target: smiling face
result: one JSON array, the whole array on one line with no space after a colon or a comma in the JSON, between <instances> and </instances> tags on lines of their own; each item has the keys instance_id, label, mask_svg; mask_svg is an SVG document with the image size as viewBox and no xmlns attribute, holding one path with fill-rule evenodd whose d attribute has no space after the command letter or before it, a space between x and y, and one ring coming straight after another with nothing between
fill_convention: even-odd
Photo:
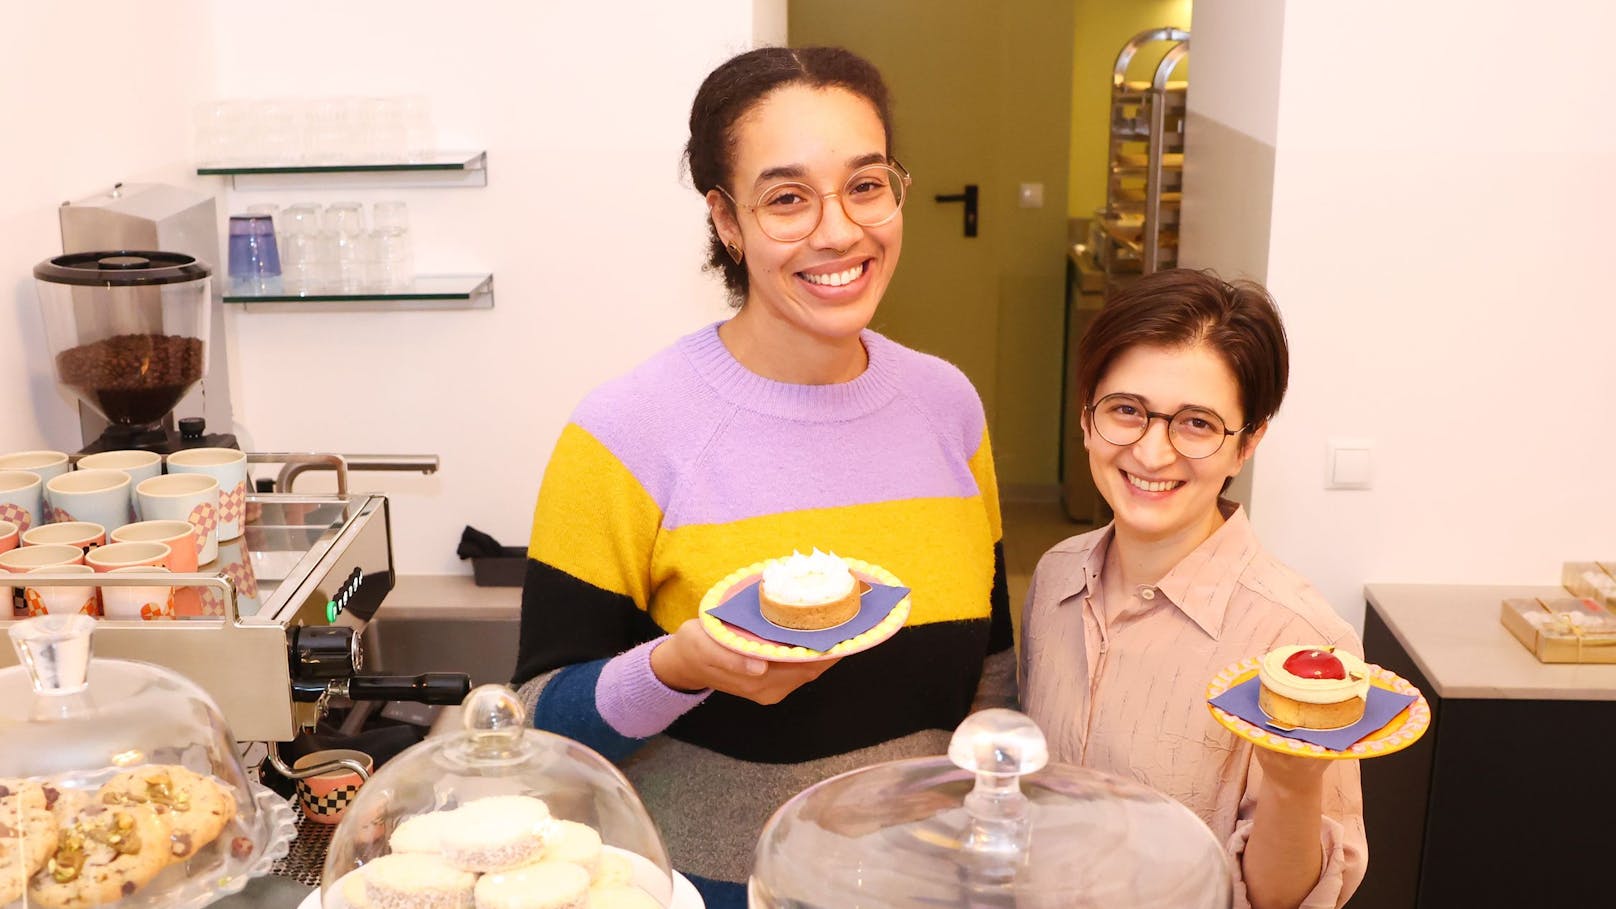
<instances>
[{"instance_id":1,"label":"smiling face","mask_svg":"<svg viewBox=\"0 0 1616 909\"><path fill-rule=\"evenodd\" d=\"M736 320L769 344L795 337L840 348L858 344L858 333L870 323L897 264L902 241L902 212L878 227L862 227L849 220L837 196L825 199L820 224L804 239L785 243L767 237L750 211L730 203L714 190L706 198L721 240L742 250L750 284L742 313ZM769 93L735 126L734 166L725 187L741 205L752 205L763 191L781 182L805 183L822 195L842 192L850 175L861 167L886 162L886 134L876 109L860 95L840 88L815 88L794 83Z\"/></svg>"},{"instance_id":2,"label":"smiling face","mask_svg":"<svg viewBox=\"0 0 1616 909\"><path fill-rule=\"evenodd\" d=\"M1171 444L1165 420L1152 419L1143 438L1131 445L1114 445L1095 433L1085 413L1084 440L1097 488L1114 510L1119 538L1143 542L1175 542L1191 549L1212 534L1223 521L1216 505L1224 480L1237 474L1253 453L1267 426L1229 437L1217 452L1201 460L1182 457ZM1216 412L1231 430L1244 424L1239 384L1221 355L1206 345L1176 347L1134 346L1119 354L1096 386L1093 401L1113 393L1129 393L1142 399L1150 411L1171 414L1191 404Z\"/></svg>"}]
</instances>

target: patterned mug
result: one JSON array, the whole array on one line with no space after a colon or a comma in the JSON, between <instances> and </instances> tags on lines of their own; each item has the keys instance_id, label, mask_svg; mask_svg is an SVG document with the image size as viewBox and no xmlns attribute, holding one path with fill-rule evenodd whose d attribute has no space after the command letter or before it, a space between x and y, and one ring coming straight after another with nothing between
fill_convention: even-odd
<instances>
[{"instance_id":1,"label":"patterned mug","mask_svg":"<svg viewBox=\"0 0 1616 909\"><path fill-rule=\"evenodd\" d=\"M366 772L364 776L347 767L340 767L298 780L296 786L303 812L309 820L322 824L337 824L373 769L374 763L369 755L359 751L343 749L330 749L312 752L297 759L292 766L296 770L302 770L340 759L352 760L364 767Z\"/></svg>"}]
</instances>

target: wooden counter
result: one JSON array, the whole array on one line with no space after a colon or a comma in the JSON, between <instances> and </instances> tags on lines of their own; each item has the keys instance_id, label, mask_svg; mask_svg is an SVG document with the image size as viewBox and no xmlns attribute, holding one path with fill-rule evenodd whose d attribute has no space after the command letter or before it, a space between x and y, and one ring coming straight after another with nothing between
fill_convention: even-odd
<instances>
[{"instance_id":1,"label":"wooden counter","mask_svg":"<svg viewBox=\"0 0 1616 909\"><path fill-rule=\"evenodd\" d=\"M1589 823L1615 797L1607 780L1609 757L1616 752L1616 665L1542 664L1499 623L1503 598L1565 594L1557 587L1376 584L1366 588L1365 649L1367 658L1407 678L1424 692L1432 708L1433 726L1423 739L1402 753L1361 763L1370 856L1367 879L1349 905L1355 909L1404 909L1410 907L1609 905L1614 898L1608 871L1611 837Z\"/></svg>"}]
</instances>

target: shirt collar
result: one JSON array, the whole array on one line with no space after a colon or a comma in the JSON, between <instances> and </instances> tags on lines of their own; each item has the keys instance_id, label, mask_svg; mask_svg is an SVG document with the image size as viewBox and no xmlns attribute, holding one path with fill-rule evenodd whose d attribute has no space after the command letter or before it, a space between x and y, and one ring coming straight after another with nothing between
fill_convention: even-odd
<instances>
[{"instance_id":1,"label":"shirt collar","mask_svg":"<svg viewBox=\"0 0 1616 909\"><path fill-rule=\"evenodd\" d=\"M1261 549L1243 507L1231 501L1219 499L1219 508L1225 519L1223 524L1161 579L1155 589L1214 640L1218 638L1230 600L1238 587L1240 576ZM1108 550L1114 539L1114 524L1108 524L1097 536L1084 558L1081 573L1072 579L1063 601L1097 587Z\"/></svg>"}]
</instances>

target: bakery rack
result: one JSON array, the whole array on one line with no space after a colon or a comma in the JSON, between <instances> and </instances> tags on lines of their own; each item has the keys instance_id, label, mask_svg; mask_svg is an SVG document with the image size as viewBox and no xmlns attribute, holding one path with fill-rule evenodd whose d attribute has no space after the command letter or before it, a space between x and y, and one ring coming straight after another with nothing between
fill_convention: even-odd
<instances>
[{"instance_id":1,"label":"bakery rack","mask_svg":"<svg viewBox=\"0 0 1616 909\"><path fill-rule=\"evenodd\" d=\"M1190 33L1182 29L1163 27L1143 31L1131 38L1118 54L1112 74L1106 206L1096 213L1091 240L1108 294L1135 277L1177 265L1179 212L1182 194L1187 79L1172 80L1173 73L1188 59ZM1163 41L1169 45L1149 81L1130 81L1127 76L1130 63L1144 46Z\"/></svg>"}]
</instances>

